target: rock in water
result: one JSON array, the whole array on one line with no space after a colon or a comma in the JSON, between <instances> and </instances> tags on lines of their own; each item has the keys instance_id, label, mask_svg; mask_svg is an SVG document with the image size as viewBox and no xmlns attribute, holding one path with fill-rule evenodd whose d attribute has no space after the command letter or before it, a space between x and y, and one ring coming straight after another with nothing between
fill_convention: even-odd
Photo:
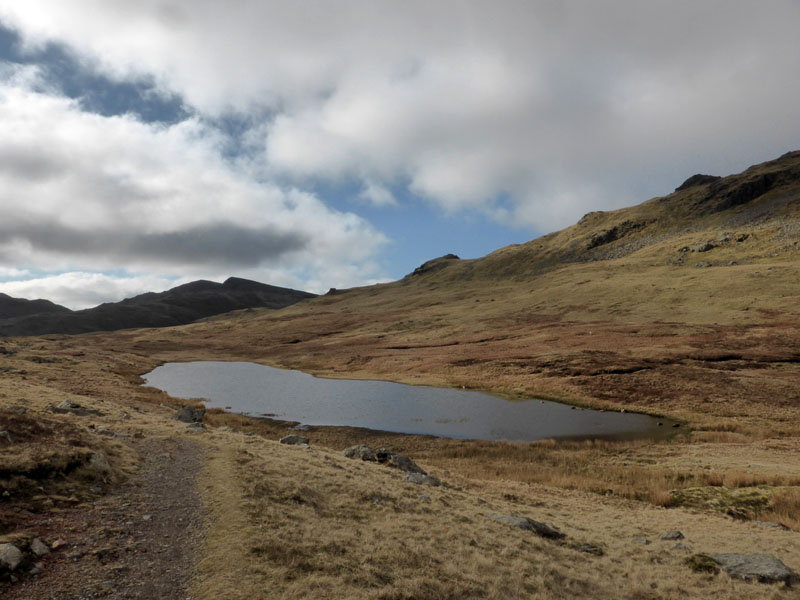
<instances>
[{"instance_id":1,"label":"rock in water","mask_svg":"<svg viewBox=\"0 0 800 600\"><path fill-rule=\"evenodd\" d=\"M540 536L550 539L561 539L567 537L554 527L545 523L536 521L527 517L523 517L511 515L495 514L488 514L487 517L493 520L526 530L531 531Z\"/></svg>"},{"instance_id":2,"label":"rock in water","mask_svg":"<svg viewBox=\"0 0 800 600\"><path fill-rule=\"evenodd\" d=\"M783 582L788 586L797 579L797 575L776 557L765 553L756 553L752 554L718 554L710 555L711 559L721 566L730 576L750 581L757 581L763 583L770 583Z\"/></svg>"}]
</instances>

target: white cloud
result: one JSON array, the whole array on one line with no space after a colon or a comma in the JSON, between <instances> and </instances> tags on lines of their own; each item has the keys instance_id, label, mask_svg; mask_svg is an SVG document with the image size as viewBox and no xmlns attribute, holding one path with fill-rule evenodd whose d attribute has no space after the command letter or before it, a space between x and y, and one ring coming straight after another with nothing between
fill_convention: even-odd
<instances>
[{"instance_id":1,"label":"white cloud","mask_svg":"<svg viewBox=\"0 0 800 600\"><path fill-rule=\"evenodd\" d=\"M361 281L380 276L371 259L386 238L355 214L334 211L312 194L262 181L220 157L223 141L217 131L192 118L171 126L147 125L130 116L107 117L83 112L77 102L58 95L34 91L16 70L5 68L6 80L0 79L0 267L80 272L120 270L156 273L159 281L245 271L264 281L263 272L277 272L304 288L307 281L327 281L329 286L359 283L327 276L342 264L362 273ZM73 299L66 283L82 281L73 275L66 279L47 279L39 284L56 285L58 293L82 303L119 298L107 295L144 280L136 278L97 288L103 293L87 292L84 301ZM23 282L18 285L31 289L32 283ZM108 283L110 277L100 276L100 281Z\"/></svg>"},{"instance_id":2,"label":"white cloud","mask_svg":"<svg viewBox=\"0 0 800 600\"><path fill-rule=\"evenodd\" d=\"M367 179L364 183L364 187L359 196L375 206L394 206L398 204L393 194L389 188L376 181Z\"/></svg>"},{"instance_id":3,"label":"white cloud","mask_svg":"<svg viewBox=\"0 0 800 600\"><path fill-rule=\"evenodd\" d=\"M267 131L264 172L303 184L307 180L361 178L367 199L390 205L381 188L395 181L408 181L412 190L449 212L478 208L494 215L498 197L508 197L514 221L545 229L565 225L590 209L617 207L670 189L696 170L728 173L795 147L800 133L800 78L800 43L796 34L800 5L790 0L755 3L614 0L610 2L505 1L375 2L348 1L325 3L178 1L0 0L0 18L21 30L29 46L55 39L71 46L83 59L115 77L150 76L168 93L177 93L200 114L217 115L231 110L271 115L253 131ZM169 193L154 180L158 193Z\"/></svg>"},{"instance_id":4,"label":"white cloud","mask_svg":"<svg viewBox=\"0 0 800 600\"><path fill-rule=\"evenodd\" d=\"M0 292L16 297L31 299L46 299L75 310L92 307L111 299L117 300L147 292L160 292L184 282L155 276L135 276L123 277L91 272L67 272L58 274L4 283L0 283Z\"/></svg>"}]
</instances>

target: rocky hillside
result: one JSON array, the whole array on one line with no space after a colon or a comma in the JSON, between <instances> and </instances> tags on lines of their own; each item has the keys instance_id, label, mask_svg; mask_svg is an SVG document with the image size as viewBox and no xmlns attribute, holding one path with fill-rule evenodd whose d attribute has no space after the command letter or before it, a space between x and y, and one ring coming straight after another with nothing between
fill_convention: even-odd
<instances>
[{"instance_id":1,"label":"rocky hillside","mask_svg":"<svg viewBox=\"0 0 800 600\"><path fill-rule=\"evenodd\" d=\"M29 301L0 296L0 336L40 335L56 333L73 334L134 328L174 326L193 322L199 319L241 309L254 308L283 308L305 299L312 298L314 294L238 278L229 278L223 284L202 280L182 285L161 293L147 293L115 303L106 303L93 308L77 311L73 311L44 300Z\"/></svg>"},{"instance_id":2,"label":"rocky hillside","mask_svg":"<svg viewBox=\"0 0 800 600\"><path fill-rule=\"evenodd\" d=\"M756 262L797 248L800 237L800 150L786 154L775 160L756 165L739 174L722 177L698 174L690 177L671 194L653 199L636 206L613 211L589 212L575 225L522 244L505 247L481 259L458 262L452 254L419 268L413 275L436 274L439 279L496 278L528 279L567 264L623 258L649 248L667 263L686 266L731 266Z\"/></svg>"},{"instance_id":3,"label":"rocky hillside","mask_svg":"<svg viewBox=\"0 0 800 600\"><path fill-rule=\"evenodd\" d=\"M7 319L39 314L63 314L72 312L68 308L53 303L47 300L29 300L20 298L16 298L0 293L0 319Z\"/></svg>"}]
</instances>

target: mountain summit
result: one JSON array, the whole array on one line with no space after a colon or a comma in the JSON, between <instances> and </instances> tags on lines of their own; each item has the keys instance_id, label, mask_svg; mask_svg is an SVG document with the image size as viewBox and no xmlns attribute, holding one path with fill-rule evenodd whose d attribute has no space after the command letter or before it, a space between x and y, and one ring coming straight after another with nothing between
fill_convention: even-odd
<instances>
[{"instance_id":1,"label":"mountain summit","mask_svg":"<svg viewBox=\"0 0 800 600\"><path fill-rule=\"evenodd\" d=\"M316 295L307 292L274 286L244 279L232 277L221 283L201 280L181 285L161 293L146 293L114 303L105 303L93 308L77 311L73 311L45 300L28 301L0 295L0 335L9 336L61 333L71 334L132 328L173 326L190 323L199 319L241 309L252 308L280 309Z\"/></svg>"}]
</instances>

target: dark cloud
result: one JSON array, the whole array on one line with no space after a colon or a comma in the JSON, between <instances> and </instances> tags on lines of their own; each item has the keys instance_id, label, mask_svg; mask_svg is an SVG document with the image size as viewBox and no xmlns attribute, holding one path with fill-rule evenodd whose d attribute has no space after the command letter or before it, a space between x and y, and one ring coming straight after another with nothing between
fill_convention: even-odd
<instances>
[{"instance_id":1,"label":"dark cloud","mask_svg":"<svg viewBox=\"0 0 800 600\"><path fill-rule=\"evenodd\" d=\"M0 247L9 242L22 242L30 245L36 252L87 257L104 257L105 261L112 259L120 264L145 263L167 266L203 266L233 268L249 268L276 261L285 254L306 249L312 243L308 236L295 232L284 232L274 227L248 228L228 223L212 224L170 233L148 234L136 234L124 230L88 232L66 227L55 222L7 223L0 227Z\"/></svg>"}]
</instances>

